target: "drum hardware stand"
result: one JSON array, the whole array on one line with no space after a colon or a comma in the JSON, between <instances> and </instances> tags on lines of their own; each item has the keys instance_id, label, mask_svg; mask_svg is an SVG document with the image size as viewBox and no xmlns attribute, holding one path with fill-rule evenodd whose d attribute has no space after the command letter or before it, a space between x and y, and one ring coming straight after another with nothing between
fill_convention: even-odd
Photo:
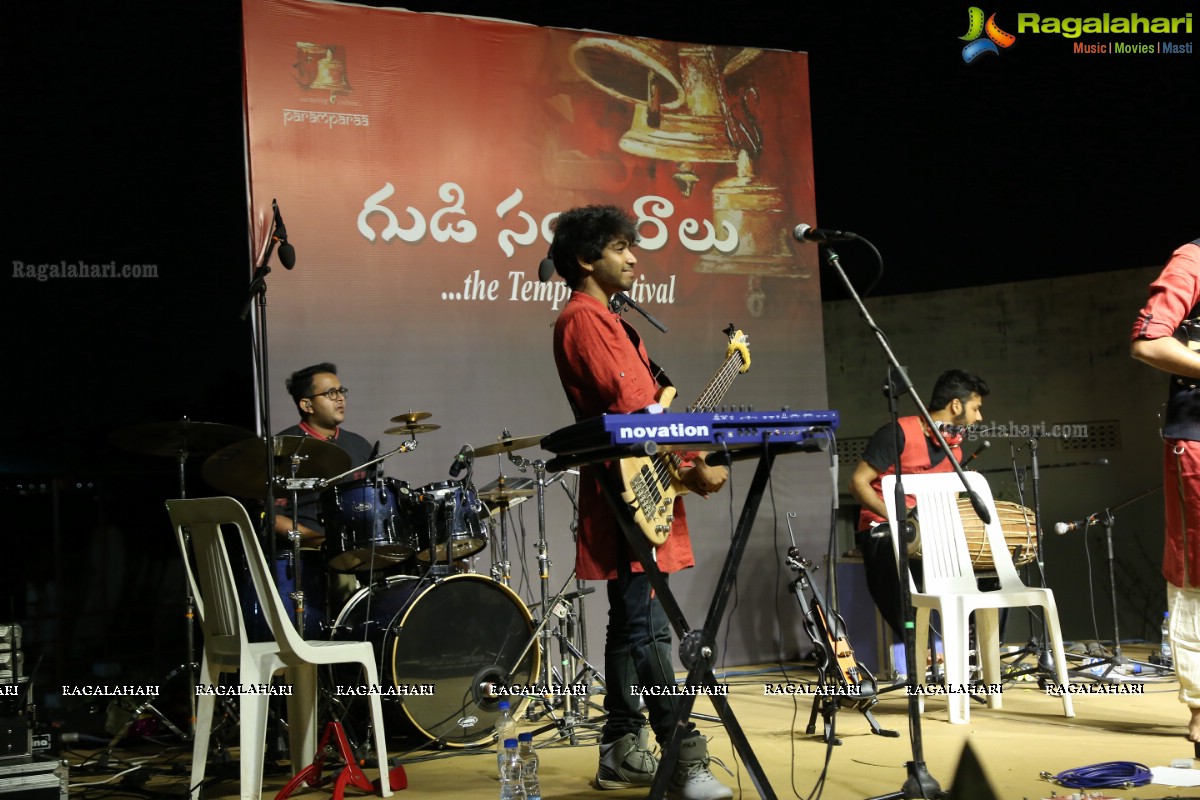
<instances>
[{"instance_id":1,"label":"drum hardware stand","mask_svg":"<svg viewBox=\"0 0 1200 800\"><path fill-rule=\"evenodd\" d=\"M284 488L290 494L292 515L287 537L291 544L290 557L292 561L292 568L295 579L295 590L288 594L294 604L294 623L300 638L304 637L305 598L302 581L301 544L302 537L298 515L298 495L300 490L319 488L320 480L300 479L297 476L300 466L308 457L295 452L290 457L291 477L284 480Z\"/></svg>"},{"instance_id":2,"label":"drum hardware stand","mask_svg":"<svg viewBox=\"0 0 1200 800\"><path fill-rule=\"evenodd\" d=\"M601 672L588 662L585 596L595 590L586 586L583 580L576 578L577 592L566 597L578 600L578 634L579 652L576 656L591 668L593 679L604 685L606 680ZM578 516L578 505L576 496L565 480L558 483L571 501L573 513L570 527L573 542L577 542ZM589 708L594 708L604 714L604 708L591 701L592 693L589 687L589 695L583 706L583 715L586 720ZM579 470L573 468L562 471L559 475L564 477L569 474L579 477ZM575 637L568 633L569 640Z\"/></svg>"},{"instance_id":3,"label":"drum hardware stand","mask_svg":"<svg viewBox=\"0 0 1200 800\"><path fill-rule=\"evenodd\" d=\"M511 579L511 564L508 554L507 510L509 506L508 501L498 501L500 524L499 528L500 532L499 548L493 551L493 558L490 573L493 580L508 587ZM502 471L497 480L497 491L503 493L506 488L506 478Z\"/></svg>"},{"instance_id":4,"label":"drum hardware stand","mask_svg":"<svg viewBox=\"0 0 1200 800\"><path fill-rule=\"evenodd\" d=\"M359 766L359 760L349 742L341 723L333 721L327 724L321 738L313 762L302 769L275 795L275 800L285 800L300 787L306 784L317 789L333 782L333 800L343 800L347 785L377 795L380 790L380 780L370 781ZM407 778L403 766L392 767L388 764L380 764L378 769L388 771L389 784L393 790L407 789ZM332 778L321 778L326 760L340 756L341 765Z\"/></svg>"}]
</instances>

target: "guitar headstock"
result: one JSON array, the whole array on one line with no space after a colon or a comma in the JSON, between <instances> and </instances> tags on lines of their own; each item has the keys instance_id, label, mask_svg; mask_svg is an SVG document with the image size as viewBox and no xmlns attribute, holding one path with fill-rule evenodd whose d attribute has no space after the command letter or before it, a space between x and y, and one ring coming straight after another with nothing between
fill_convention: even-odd
<instances>
[{"instance_id":1,"label":"guitar headstock","mask_svg":"<svg viewBox=\"0 0 1200 800\"><path fill-rule=\"evenodd\" d=\"M747 335L730 323L727 328L722 331L729 337L729 344L727 348L727 358L734 356L735 353L741 356L742 364L739 370L739 374L743 374L748 371L751 362Z\"/></svg>"}]
</instances>

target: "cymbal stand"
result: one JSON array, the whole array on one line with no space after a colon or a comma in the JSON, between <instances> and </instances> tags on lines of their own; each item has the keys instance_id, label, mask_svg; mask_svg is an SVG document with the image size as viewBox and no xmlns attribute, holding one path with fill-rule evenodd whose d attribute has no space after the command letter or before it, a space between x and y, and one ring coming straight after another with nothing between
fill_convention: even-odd
<instances>
[{"instance_id":1,"label":"cymbal stand","mask_svg":"<svg viewBox=\"0 0 1200 800\"><path fill-rule=\"evenodd\" d=\"M500 520L499 533L499 547L492 550L492 556L491 575L492 579L506 586L510 585L511 573L511 564L508 553L507 509L509 504L505 501L498 503L500 510L498 515ZM497 483L497 491L502 494L506 491L506 478L501 470Z\"/></svg>"},{"instance_id":2,"label":"cymbal stand","mask_svg":"<svg viewBox=\"0 0 1200 800\"><path fill-rule=\"evenodd\" d=\"M292 513L291 524L287 536L291 544L292 571L295 582L295 590L288 594L293 599L295 627L300 636L304 637L304 621L305 613L301 558L301 535L298 517L298 491L307 483L297 477L300 466L308 457L297 452L290 455L291 477L285 484L290 493Z\"/></svg>"},{"instance_id":3,"label":"cymbal stand","mask_svg":"<svg viewBox=\"0 0 1200 800\"><path fill-rule=\"evenodd\" d=\"M578 651L574 654L592 673L588 681L589 689L588 697L582 704L583 712L582 716L586 720L590 707L603 712L603 707L595 704L591 699L591 684L593 679L604 685L605 681L603 673L588 661L585 595L595 590L586 586L582 579L575 578L577 591L566 597L578 600L578 613L575 618L579 624L577 632L568 630L569 641L578 642ZM558 483L568 497L572 505L572 520L570 527L573 542L577 542L578 532L578 502L575 494L566 481L562 480ZM569 474L579 477L579 469L571 468L559 473L561 478Z\"/></svg>"},{"instance_id":4,"label":"cymbal stand","mask_svg":"<svg viewBox=\"0 0 1200 800\"><path fill-rule=\"evenodd\" d=\"M549 570L551 564L548 554L545 517L545 488L548 484L546 478L545 461L540 459L531 461L510 451L507 458L524 473L531 465L534 470L537 504L538 537L536 544L540 583L541 624L542 676L543 687L551 687L552 671L549 661L551 630L545 623L549 617L550 607L548 594ZM529 703L526 710L527 719L535 719L540 715L535 712L533 703ZM550 707L553 706L553 696L537 698ZM503 489L503 477L500 488ZM564 682L567 675L562 675Z\"/></svg>"},{"instance_id":5,"label":"cymbal stand","mask_svg":"<svg viewBox=\"0 0 1200 800\"><path fill-rule=\"evenodd\" d=\"M191 583L185 573L184 578L185 599L186 659L181 667L185 667L188 675L189 715L187 734L181 737L186 741L191 741L194 736L197 713L196 686L199 664L195 659L195 599L191 590ZM185 446L177 451L180 499L186 499L185 463L191 454ZM184 525L182 532L184 547L190 549L190 530ZM187 422L186 414L181 420ZM174 672L168 674L168 679Z\"/></svg>"}]
</instances>

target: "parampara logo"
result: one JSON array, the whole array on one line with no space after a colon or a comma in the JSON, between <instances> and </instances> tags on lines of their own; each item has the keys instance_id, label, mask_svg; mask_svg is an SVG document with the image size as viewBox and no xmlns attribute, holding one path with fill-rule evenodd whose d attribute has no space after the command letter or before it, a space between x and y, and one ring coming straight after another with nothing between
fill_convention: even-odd
<instances>
[{"instance_id":1,"label":"parampara logo","mask_svg":"<svg viewBox=\"0 0 1200 800\"><path fill-rule=\"evenodd\" d=\"M968 33L958 38L969 43L962 50L963 61L968 64L985 53L999 54L1000 48L1009 48L1015 41L1015 36L1002 30L995 22L995 13L985 20L983 9L973 6L968 9Z\"/></svg>"}]
</instances>

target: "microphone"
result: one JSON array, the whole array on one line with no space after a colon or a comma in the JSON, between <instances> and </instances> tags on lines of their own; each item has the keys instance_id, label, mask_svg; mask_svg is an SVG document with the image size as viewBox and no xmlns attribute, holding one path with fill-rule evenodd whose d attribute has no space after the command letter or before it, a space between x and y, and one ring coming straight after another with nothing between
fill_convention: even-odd
<instances>
[{"instance_id":1,"label":"microphone","mask_svg":"<svg viewBox=\"0 0 1200 800\"><path fill-rule=\"evenodd\" d=\"M280 261L285 268L290 270L295 266L296 256L294 248L288 241L286 229L277 203L274 198L272 202L274 222L274 238L279 241L278 252Z\"/></svg>"},{"instance_id":2,"label":"microphone","mask_svg":"<svg viewBox=\"0 0 1200 800\"><path fill-rule=\"evenodd\" d=\"M832 242L853 241L858 239L857 234L851 232L828 229L815 228L802 222L793 229L793 237L799 242L828 243Z\"/></svg>"},{"instance_id":3,"label":"microphone","mask_svg":"<svg viewBox=\"0 0 1200 800\"><path fill-rule=\"evenodd\" d=\"M473 448L468 444L464 444L457 455L455 456L449 469L449 475L456 478L460 475L470 461L473 460Z\"/></svg>"},{"instance_id":4,"label":"microphone","mask_svg":"<svg viewBox=\"0 0 1200 800\"><path fill-rule=\"evenodd\" d=\"M961 462L961 466L965 467L978 457L986 449L991 446L990 441L984 440L980 445L968 458Z\"/></svg>"},{"instance_id":5,"label":"microphone","mask_svg":"<svg viewBox=\"0 0 1200 800\"><path fill-rule=\"evenodd\" d=\"M1096 521L1098 515L1092 515L1086 519L1068 522L1059 522L1055 524L1054 529L1056 534L1062 535L1080 529L1084 529Z\"/></svg>"},{"instance_id":6,"label":"microphone","mask_svg":"<svg viewBox=\"0 0 1200 800\"><path fill-rule=\"evenodd\" d=\"M539 264L538 275L539 282L547 282L553 277L555 270L554 260L548 257L542 260Z\"/></svg>"}]
</instances>

